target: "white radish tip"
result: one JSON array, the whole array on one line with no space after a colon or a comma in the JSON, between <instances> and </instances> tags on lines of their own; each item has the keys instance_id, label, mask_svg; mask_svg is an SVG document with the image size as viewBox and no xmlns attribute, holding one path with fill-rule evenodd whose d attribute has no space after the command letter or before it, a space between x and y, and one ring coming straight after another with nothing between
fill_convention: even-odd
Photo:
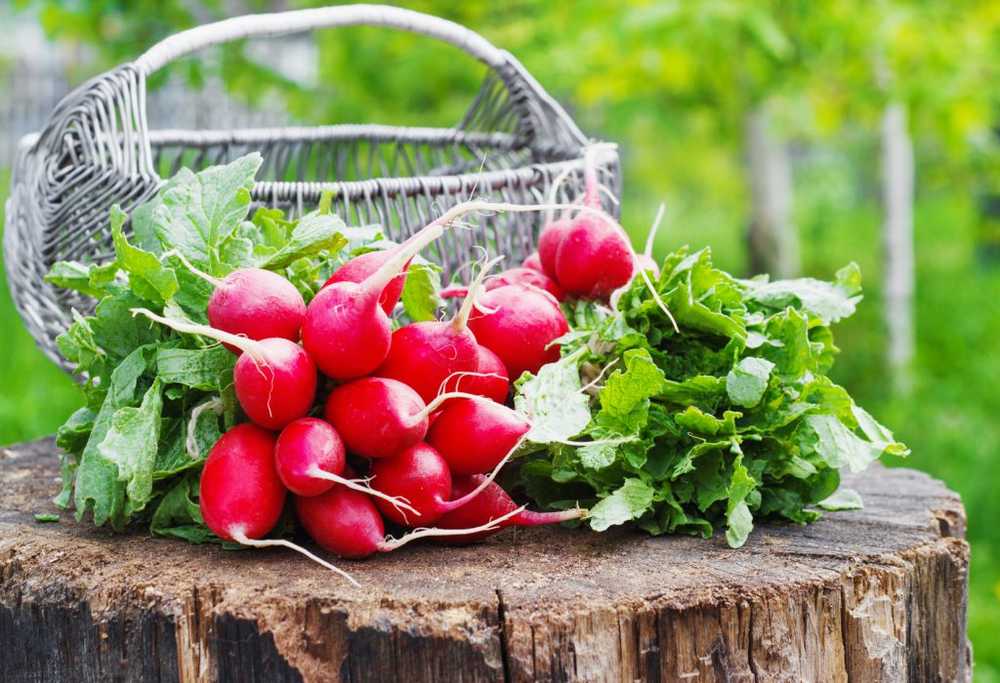
<instances>
[{"instance_id":1,"label":"white radish tip","mask_svg":"<svg viewBox=\"0 0 1000 683\"><path fill-rule=\"evenodd\" d=\"M368 485L375 478L350 479L331 473L314 466L307 471L307 475L315 478L334 482L347 488L373 496L384 500L391 504L401 515L405 524L407 522L406 513L410 512L418 517L422 516L420 512L411 506L408 498L390 496Z\"/></svg>"},{"instance_id":2,"label":"white radish tip","mask_svg":"<svg viewBox=\"0 0 1000 683\"><path fill-rule=\"evenodd\" d=\"M234 526L229 528L229 536L239 544L257 548L274 547L282 547L290 549L301 554L316 563L348 580L354 587L361 587L359 583L348 573L300 546L284 539L251 539L245 535L243 528L239 526Z\"/></svg>"},{"instance_id":3,"label":"white radish tip","mask_svg":"<svg viewBox=\"0 0 1000 683\"><path fill-rule=\"evenodd\" d=\"M378 546L379 552L389 552L397 549L411 542L422 538L433 537L459 536L496 530L504 522L518 515L525 510L528 506L521 506L480 526L461 529L445 529L433 527L416 529L398 539L389 536Z\"/></svg>"}]
</instances>

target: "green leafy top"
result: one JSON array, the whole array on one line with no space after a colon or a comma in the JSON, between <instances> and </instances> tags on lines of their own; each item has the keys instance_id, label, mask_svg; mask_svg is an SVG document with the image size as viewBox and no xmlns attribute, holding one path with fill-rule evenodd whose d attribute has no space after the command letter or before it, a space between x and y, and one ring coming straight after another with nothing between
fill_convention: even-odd
<instances>
[{"instance_id":1,"label":"green leafy top","mask_svg":"<svg viewBox=\"0 0 1000 683\"><path fill-rule=\"evenodd\" d=\"M552 436L536 425L529 437L542 446L525 459L520 469L523 488L540 503L560 509L579 503L590 508L590 525L595 531L631 521L652 534L675 532L708 535L723 526L730 546L744 544L757 517L780 517L799 523L817 518L817 504L842 509L847 504L835 497L842 469L858 472L883 454L905 456L909 451L826 376L837 352L828 324L851 314L860 298L860 274L853 263L839 272L834 283L805 279L772 282L739 280L713 266L709 249L692 253L682 250L668 256L652 288L640 277L623 293L613 310L581 302L568 311L572 330L562 338L564 360L518 382L517 404L530 413L543 386L545 403L573 414L573 433ZM580 403L580 383L575 374L599 379L590 399ZM557 366L563 381L547 379ZM664 307L678 324L675 329Z\"/></svg>"}]
</instances>

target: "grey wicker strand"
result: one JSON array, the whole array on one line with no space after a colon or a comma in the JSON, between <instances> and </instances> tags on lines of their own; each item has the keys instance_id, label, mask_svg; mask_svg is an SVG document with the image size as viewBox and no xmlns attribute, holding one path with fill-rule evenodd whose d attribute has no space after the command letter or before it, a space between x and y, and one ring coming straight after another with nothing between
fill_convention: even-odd
<instances>
[{"instance_id":1,"label":"grey wicker strand","mask_svg":"<svg viewBox=\"0 0 1000 683\"><path fill-rule=\"evenodd\" d=\"M182 166L197 170L259 150L265 160L252 194L255 204L278 207L297 215L312 208L326 190L334 194L334 208L349 224L381 223L392 238L404 238L455 204L476 195L513 203L536 203L546 199L554 177L570 169L558 197L569 202L582 191L582 152L587 140L566 113L512 55L458 24L407 10L379 5L349 5L235 18L182 32L157 44L136 60L84 83L60 101L43 130L22 140L14 167L4 235L5 267L14 302L32 336L48 356L68 370L54 340L72 322L72 310L89 311L94 302L46 283L43 277L56 260L103 261L113 254L107 217L110 207L118 203L127 213L154 195L164 181ZM393 28L433 37L459 47L488 67L484 83L462 120L453 128L401 127L368 124L209 131L149 130L146 117L146 76L169 63L206 47L239 38L362 24ZM535 214L472 216L473 228L451 232L426 254L453 275L472 257L475 244L508 256L511 266L533 250L542 217ZM617 158L612 153L600 170L602 182L617 194L621 184Z\"/></svg>"}]
</instances>

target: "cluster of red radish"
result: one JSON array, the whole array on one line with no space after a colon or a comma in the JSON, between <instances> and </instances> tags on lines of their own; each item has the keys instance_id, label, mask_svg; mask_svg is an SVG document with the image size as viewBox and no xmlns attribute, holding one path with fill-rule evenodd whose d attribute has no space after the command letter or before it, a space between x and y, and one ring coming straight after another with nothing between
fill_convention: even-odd
<instances>
[{"instance_id":1,"label":"cluster of red radish","mask_svg":"<svg viewBox=\"0 0 1000 683\"><path fill-rule=\"evenodd\" d=\"M133 310L180 332L208 336L240 355L233 370L236 397L248 421L227 431L209 452L201 477L200 507L206 525L221 538L252 546L289 546L340 573L344 573L285 539L264 539L278 523L290 491L301 527L319 546L342 557L360 558L391 550L419 537L434 536L465 542L494 533L504 526L554 523L583 516L582 510L538 514L517 506L493 479L530 430L530 419L507 406L511 380L560 358L555 340L570 329L558 302L564 294L603 298L632 277L634 255L621 230L588 194L583 204L526 206L471 201L456 207L396 247L355 257L335 272L307 306L296 288L280 274L247 267L218 280L199 272L216 286L207 308L209 326L166 318L144 309ZM472 211L536 211L554 207L578 212L552 222L541 236L544 252L484 283L486 265L464 293L465 299L451 320L410 323L393 331L389 315L398 303L409 261L461 216ZM333 385L318 417L312 417L320 372ZM385 536L385 519L404 527L421 527L399 539ZM367 470L360 479L347 462L348 452Z\"/></svg>"}]
</instances>

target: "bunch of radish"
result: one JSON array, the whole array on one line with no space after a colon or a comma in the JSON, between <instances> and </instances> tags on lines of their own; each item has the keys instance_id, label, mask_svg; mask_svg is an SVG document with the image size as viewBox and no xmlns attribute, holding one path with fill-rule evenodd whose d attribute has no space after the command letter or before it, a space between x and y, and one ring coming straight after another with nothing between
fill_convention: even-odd
<instances>
[{"instance_id":1,"label":"bunch of radish","mask_svg":"<svg viewBox=\"0 0 1000 683\"><path fill-rule=\"evenodd\" d=\"M213 338L238 355L233 374L235 394L248 422L232 427L209 451L201 477L199 505L206 525L220 538L246 545L290 547L345 576L344 572L287 539L269 538L291 498L300 526L322 548L344 558L363 558L428 536L466 543L497 532L503 527L556 523L586 515L582 510L540 514L519 508L493 479L524 441L532 424L508 404L511 380L560 358L558 339L570 329L560 306L563 288L531 263L487 279L491 261L461 293L464 299L451 319L407 324L393 330L392 314L401 294L409 262L464 214L473 211L534 211L555 208L581 212L568 236L589 230L610 244L618 233L599 220L603 214L587 194L581 204L523 206L473 201L457 206L400 245L353 258L332 275L308 305L291 283L276 273L255 268L238 269L220 280L185 265L215 286L207 307L208 326L138 308L132 311L179 332ZM386 535L386 522L413 530L397 539ZM586 288L588 295L605 292L607 277ZM330 386L325 401L317 406L317 396L324 383ZM627 264L613 272L632 271L632 253L627 249ZM598 252L605 257L614 250L603 245Z\"/></svg>"}]
</instances>

